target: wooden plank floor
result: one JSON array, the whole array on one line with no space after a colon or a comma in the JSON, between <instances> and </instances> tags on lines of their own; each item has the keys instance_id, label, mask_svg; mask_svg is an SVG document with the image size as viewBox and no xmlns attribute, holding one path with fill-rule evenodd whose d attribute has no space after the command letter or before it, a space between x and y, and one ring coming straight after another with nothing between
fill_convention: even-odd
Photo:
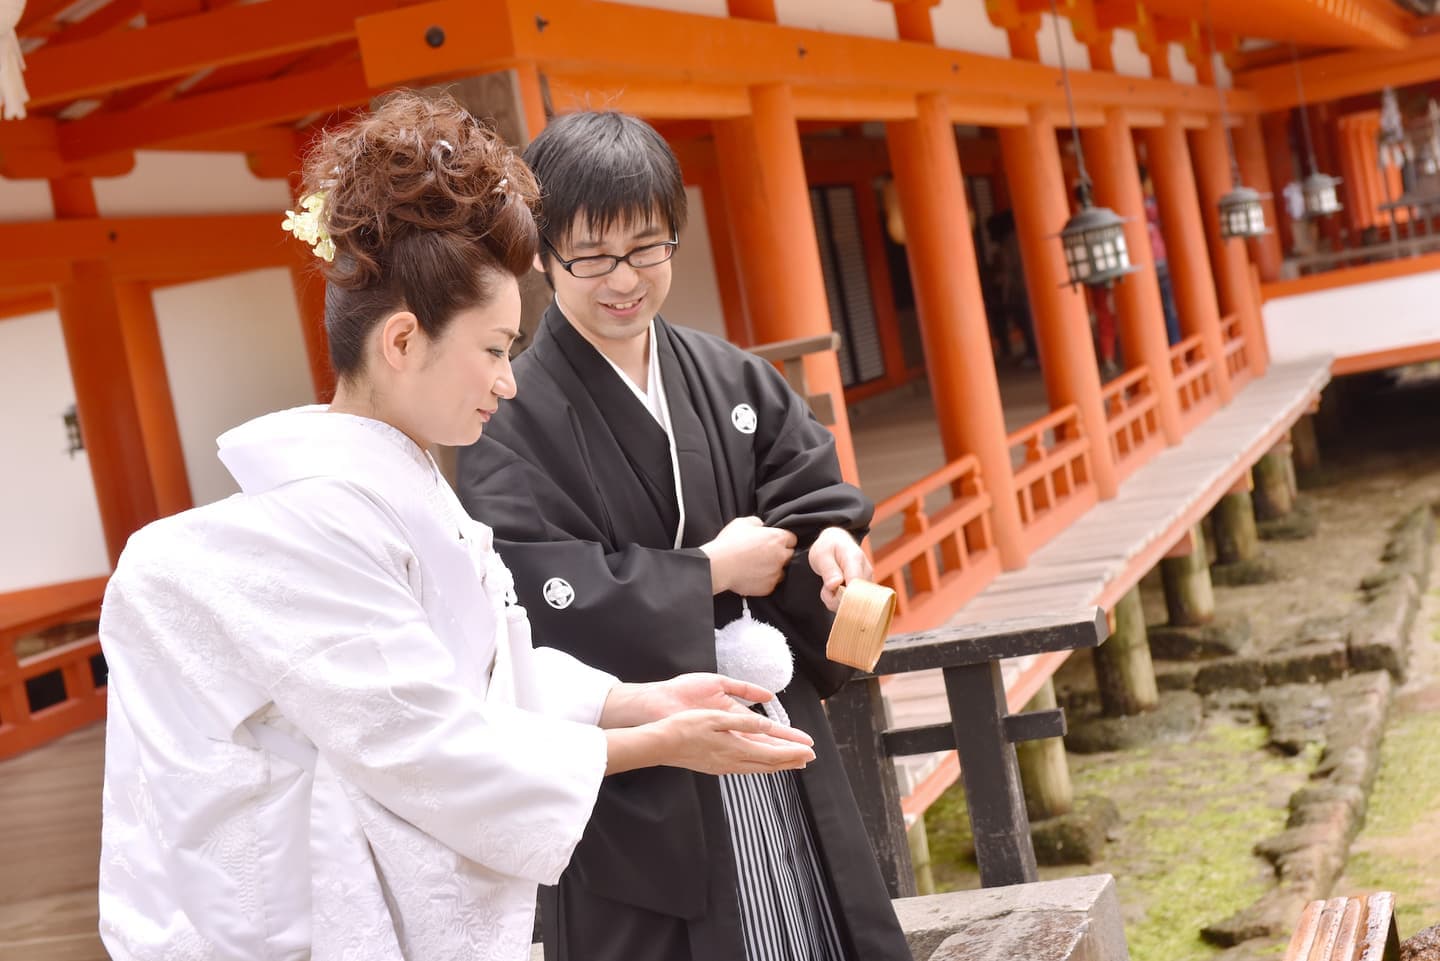
<instances>
[{"instance_id":1,"label":"wooden plank floor","mask_svg":"<svg viewBox=\"0 0 1440 961\"><path fill-rule=\"evenodd\" d=\"M1130 476L1114 500L1101 502L1031 556L1024 569L1003 573L959 612L949 623L972 623L1021 615L1038 609L1081 610L1134 585L1152 564L1148 559L1159 548L1168 548L1232 486L1235 475L1252 465L1307 408L1329 379L1330 358L1325 356L1273 366L1265 376L1249 383L1228 405L1192 431L1179 446L1166 449ZM908 726L946 722L948 713L941 676L937 670L891 677L885 689L895 726ZM950 777L953 771L941 764L944 754L897 759L902 794L916 792L932 776ZM1029 665L1022 659L1004 664L1007 685Z\"/></svg>"},{"instance_id":2,"label":"wooden plank floor","mask_svg":"<svg viewBox=\"0 0 1440 961\"><path fill-rule=\"evenodd\" d=\"M97 935L97 897L104 726L98 723L34 751L0 763L0 961L105 961L107 956Z\"/></svg>"}]
</instances>

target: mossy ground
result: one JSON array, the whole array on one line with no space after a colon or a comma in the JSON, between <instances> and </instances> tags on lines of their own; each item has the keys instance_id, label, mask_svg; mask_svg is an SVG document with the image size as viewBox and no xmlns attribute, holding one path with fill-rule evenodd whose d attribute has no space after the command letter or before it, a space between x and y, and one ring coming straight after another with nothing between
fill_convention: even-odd
<instances>
[{"instance_id":1,"label":"mossy ground","mask_svg":"<svg viewBox=\"0 0 1440 961\"><path fill-rule=\"evenodd\" d=\"M1400 693L1381 751L1381 766L1371 798L1366 824L1354 843L1345 871L1336 892L1392 891L1396 894L1397 924L1402 939L1440 921L1440 799L1440 765L1435 762L1440 739L1440 659L1440 590L1431 590L1427 597L1414 639L1413 662L1417 668L1414 679Z\"/></svg>"},{"instance_id":2,"label":"mossy ground","mask_svg":"<svg viewBox=\"0 0 1440 961\"><path fill-rule=\"evenodd\" d=\"M1189 744L1154 746L1143 750L1069 758L1077 795L1105 794L1120 807L1123 822L1115 832L1105 860L1094 865L1040 869L1043 878L1095 873L1114 873L1127 923L1127 937L1133 961L1204 961L1219 952L1199 939L1199 929L1255 901L1274 881L1270 864L1250 852L1255 841L1284 827L1287 796L1307 778L1317 759L1314 752L1286 758L1266 748L1265 729L1215 718ZM978 887L978 874L968 854L970 843L963 794L957 785L930 809L926 819L937 885L946 890Z\"/></svg>"}]
</instances>

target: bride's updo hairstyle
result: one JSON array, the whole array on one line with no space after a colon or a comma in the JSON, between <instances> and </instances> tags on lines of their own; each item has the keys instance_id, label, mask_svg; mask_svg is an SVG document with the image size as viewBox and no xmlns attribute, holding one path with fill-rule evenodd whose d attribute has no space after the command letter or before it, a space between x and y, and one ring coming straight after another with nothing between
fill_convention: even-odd
<instances>
[{"instance_id":1,"label":"bride's updo hairstyle","mask_svg":"<svg viewBox=\"0 0 1440 961\"><path fill-rule=\"evenodd\" d=\"M302 196L323 195L318 223L334 245L334 260L320 265L326 280L325 319L332 365L340 380L353 378L364 370L364 341L377 324L394 311L411 310L428 337L437 338L460 311L485 306L495 294L495 286L506 274L519 278L530 270L538 238L532 211L540 190L531 172L500 138L449 97L427 97L405 92L393 95L364 117L322 136L304 161Z\"/></svg>"}]
</instances>

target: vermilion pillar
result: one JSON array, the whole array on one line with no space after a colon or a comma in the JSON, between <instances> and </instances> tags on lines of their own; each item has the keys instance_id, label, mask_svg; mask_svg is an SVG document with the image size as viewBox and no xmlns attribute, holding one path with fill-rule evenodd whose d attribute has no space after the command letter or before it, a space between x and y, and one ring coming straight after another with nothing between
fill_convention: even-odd
<instances>
[{"instance_id":1,"label":"vermilion pillar","mask_svg":"<svg viewBox=\"0 0 1440 961\"><path fill-rule=\"evenodd\" d=\"M1226 314L1238 314L1245 337L1247 361L1256 377L1263 374L1268 364L1268 352L1249 270L1249 262L1244 244L1238 238L1222 239L1219 230L1218 201L1232 187L1222 121L1216 116L1205 128L1191 132L1191 146L1196 179L1218 290L1221 309Z\"/></svg>"},{"instance_id":2,"label":"vermilion pillar","mask_svg":"<svg viewBox=\"0 0 1440 961\"><path fill-rule=\"evenodd\" d=\"M769 343L830 333L832 327L796 120L789 86L776 84L753 87L750 91L751 116L716 122L715 127L720 169L750 318L757 343ZM832 426L843 476L853 484L859 481L837 357L833 351L808 355L803 363L809 392L831 394L837 420Z\"/></svg>"},{"instance_id":3,"label":"vermilion pillar","mask_svg":"<svg viewBox=\"0 0 1440 961\"><path fill-rule=\"evenodd\" d=\"M1047 395L1053 408L1076 404L1085 434L1091 439L1091 462L1099 497L1114 498L1118 488L1095 353L1083 292L1063 286L1067 277L1065 257L1057 235L1070 215L1054 126L1045 107L1031 106L1027 125L999 129L1004 170L1011 194L1032 314L1038 340Z\"/></svg>"},{"instance_id":4,"label":"vermilion pillar","mask_svg":"<svg viewBox=\"0 0 1440 961\"><path fill-rule=\"evenodd\" d=\"M136 405L159 516L165 516L194 507L151 292L145 284L129 282L117 285L115 291L127 360L136 394Z\"/></svg>"},{"instance_id":5,"label":"vermilion pillar","mask_svg":"<svg viewBox=\"0 0 1440 961\"><path fill-rule=\"evenodd\" d=\"M747 348L755 344L745 306L742 286L734 248L721 178L711 164L700 178L700 186L713 265L725 323L726 337L733 343Z\"/></svg>"},{"instance_id":6,"label":"vermilion pillar","mask_svg":"<svg viewBox=\"0 0 1440 961\"><path fill-rule=\"evenodd\" d=\"M1124 228L1130 257L1137 270L1116 282L1115 291L1120 337L1128 366L1146 365L1157 396L1157 409L1163 434L1170 445L1182 441L1178 398L1175 389L1158 280L1154 268L1136 156L1132 136L1122 111L1114 107L1105 111L1105 126L1081 130L1086 162L1094 178L1097 202L1109 207L1127 221Z\"/></svg>"},{"instance_id":7,"label":"vermilion pillar","mask_svg":"<svg viewBox=\"0 0 1440 961\"><path fill-rule=\"evenodd\" d=\"M1295 157L1290 145L1290 111L1266 113L1261 119L1261 125L1269 180L1276 194L1274 205L1277 216L1274 225L1282 251L1295 249L1291 222L1281 194L1286 186L1297 179Z\"/></svg>"},{"instance_id":8,"label":"vermilion pillar","mask_svg":"<svg viewBox=\"0 0 1440 961\"><path fill-rule=\"evenodd\" d=\"M953 127L943 95L923 94L917 100L917 119L890 123L887 128L890 156L906 228L907 250L916 297L934 406L947 462L969 453L976 456L992 500L992 521L1003 567L1020 568L1026 561L998 381L991 357L990 341L973 242L968 226L967 203Z\"/></svg>"},{"instance_id":9,"label":"vermilion pillar","mask_svg":"<svg viewBox=\"0 0 1440 961\"><path fill-rule=\"evenodd\" d=\"M159 516L145 444L111 271L105 260L73 262L71 279L55 287L55 299L75 391L77 412L93 480L109 559L113 567L130 534ZM49 183L57 219L94 217L98 214L89 180L69 178Z\"/></svg>"},{"instance_id":10,"label":"vermilion pillar","mask_svg":"<svg viewBox=\"0 0 1440 961\"><path fill-rule=\"evenodd\" d=\"M1255 114L1245 115L1241 128L1233 130L1238 162L1245 185L1261 193L1268 232L1249 241L1249 249L1263 281L1272 282L1279 279L1283 257L1278 230L1277 203L1267 160L1265 139L1259 118Z\"/></svg>"},{"instance_id":11,"label":"vermilion pillar","mask_svg":"<svg viewBox=\"0 0 1440 961\"><path fill-rule=\"evenodd\" d=\"M1202 336L1206 355L1212 363L1212 374L1222 403L1228 403L1233 392L1224 358L1224 344L1218 305L1196 187L1184 131L1178 113L1166 112L1163 126L1145 133L1150 162L1149 168L1161 212L1177 308L1185 334Z\"/></svg>"}]
</instances>

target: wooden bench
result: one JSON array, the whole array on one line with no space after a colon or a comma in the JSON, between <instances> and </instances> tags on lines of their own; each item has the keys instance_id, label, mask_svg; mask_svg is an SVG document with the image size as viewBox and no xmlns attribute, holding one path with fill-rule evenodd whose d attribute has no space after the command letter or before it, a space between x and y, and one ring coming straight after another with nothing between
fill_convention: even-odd
<instances>
[{"instance_id":1,"label":"wooden bench","mask_svg":"<svg viewBox=\"0 0 1440 961\"><path fill-rule=\"evenodd\" d=\"M995 887L1037 880L1036 864L1014 747L1017 741L1064 736L1064 716L1058 709L1010 715L1000 663L1005 659L1097 646L1110 633L1103 610L1091 608L1080 612L1026 617L991 623L955 626L890 638L873 674L859 675L827 701L827 712L874 850L893 897L909 897L916 893L894 761L896 757L954 750L958 753L983 887ZM939 668L942 672L949 711L948 722L890 730L879 677Z\"/></svg>"},{"instance_id":2,"label":"wooden bench","mask_svg":"<svg viewBox=\"0 0 1440 961\"><path fill-rule=\"evenodd\" d=\"M1304 910L1284 956L1285 961L1398 961L1400 956L1398 936L1394 921L1394 895L1388 891L1368 895L1312 901Z\"/></svg>"}]
</instances>

